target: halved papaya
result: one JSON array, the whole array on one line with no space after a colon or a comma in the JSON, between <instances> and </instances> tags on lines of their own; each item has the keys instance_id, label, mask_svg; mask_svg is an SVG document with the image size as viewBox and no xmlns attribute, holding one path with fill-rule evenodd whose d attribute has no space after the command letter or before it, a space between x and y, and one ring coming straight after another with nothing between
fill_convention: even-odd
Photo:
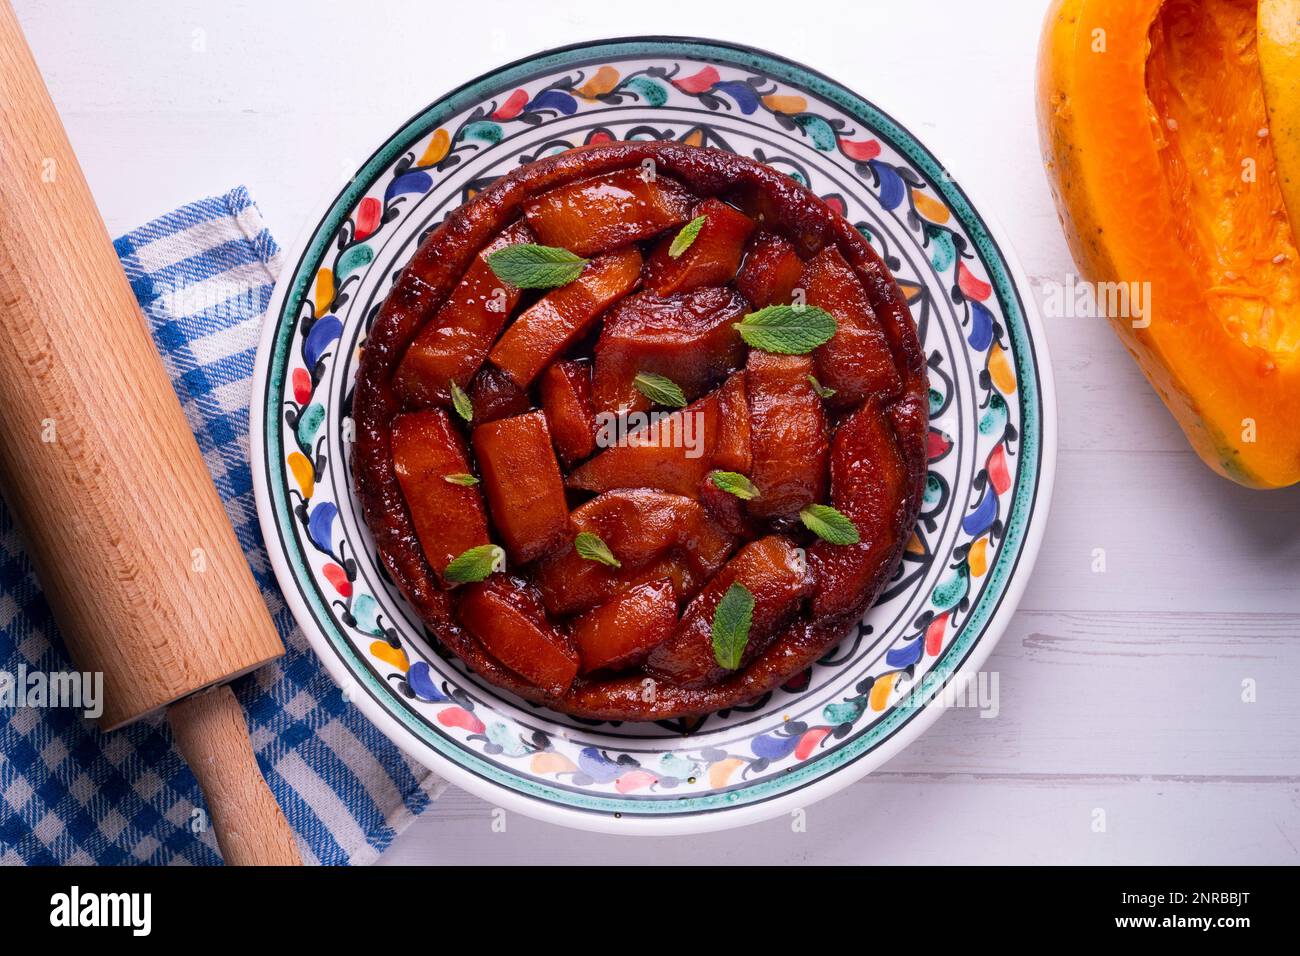
<instances>
[{"instance_id":1,"label":"halved papaya","mask_svg":"<svg viewBox=\"0 0 1300 956\"><path fill-rule=\"evenodd\" d=\"M1278 175L1266 105L1258 48L1255 0L1057 0L1048 12L1039 52L1037 112L1044 160L1075 262L1096 290L1115 329L1202 458L1219 473L1251 487L1280 487L1300 480L1300 258Z\"/></svg>"}]
</instances>

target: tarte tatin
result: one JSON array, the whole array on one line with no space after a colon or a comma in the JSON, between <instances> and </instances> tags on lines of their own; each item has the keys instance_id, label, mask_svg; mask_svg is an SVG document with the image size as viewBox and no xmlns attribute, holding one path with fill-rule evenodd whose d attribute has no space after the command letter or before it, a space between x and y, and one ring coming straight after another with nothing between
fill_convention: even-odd
<instances>
[{"instance_id":1,"label":"tarte tatin","mask_svg":"<svg viewBox=\"0 0 1300 956\"><path fill-rule=\"evenodd\" d=\"M789 176L743 156L670 142L626 142L576 149L520 167L455 210L420 246L385 300L365 341L354 399L356 488L380 555L396 584L440 642L486 680L532 701L587 719L652 720L703 714L749 701L800 673L848 634L891 577L916 520L926 472L927 388L924 355L904 297L880 257L850 223Z\"/></svg>"}]
</instances>

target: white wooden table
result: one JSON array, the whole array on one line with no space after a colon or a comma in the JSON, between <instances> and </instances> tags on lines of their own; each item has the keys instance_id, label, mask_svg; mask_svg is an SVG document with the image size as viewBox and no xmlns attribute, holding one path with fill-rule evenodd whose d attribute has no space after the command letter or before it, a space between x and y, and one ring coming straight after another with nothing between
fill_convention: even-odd
<instances>
[{"instance_id":1,"label":"white wooden table","mask_svg":"<svg viewBox=\"0 0 1300 956\"><path fill-rule=\"evenodd\" d=\"M1055 505L1037 569L1017 615L987 667L1000 672L1001 710L996 720L956 709L883 770L808 810L806 833L781 820L705 837L645 840L576 833L511 815L504 833L493 832L490 805L453 789L387 851L390 862L827 863L966 862L1298 862L1300 842L1300 492L1250 493L1213 475L1199 462L1112 333L1097 320L1057 319L1047 325L1060 404L1060 450ZM1037 290L1072 270L1039 161L1032 100L1035 49L1046 0L729 3L676 2L559 5L503 0L458 4L387 0L347 3L182 0L121 2L13 0L112 233L120 233L183 202L245 183L283 244L291 241L379 138L440 93L501 62L578 39L652 32L718 37L766 48L815 65L896 114L927 140L983 205L1003 221ZM1243 681L1255 681L1256 702L1243 702ZM1098 548L1105 551L1105 573L1092 570Z\"/></svg>"}]
</instances>

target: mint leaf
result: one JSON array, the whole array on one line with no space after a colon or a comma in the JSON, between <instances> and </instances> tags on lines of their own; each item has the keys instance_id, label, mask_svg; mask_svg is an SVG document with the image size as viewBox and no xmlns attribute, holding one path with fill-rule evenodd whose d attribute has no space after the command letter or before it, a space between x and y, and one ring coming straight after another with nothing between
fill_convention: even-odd
<instances>
[{"instance_id":1,"label":"mint leaf","mask_svg":"<svg viewBox=\"0 0 1300 956\"><path fill-rule=\"evenodd\" d=\"M576 536L574 543L575 549L580 557L584 559L598 562L614 568L621 568L621 563L615 556L603 540L593 532L581 532Z\"/></svg>"},{"instance_id":2,"label":"mint leaf","mask_svg":"<svg viewBox=\"0 0 1300 956\"><path fill-rule=\"evenodd\" d=\"M673 407L684 407L687 403L684 394L679 386L666 377L655 373L641 372L634 377L633 384L636 389L656 404Z\"/></svg>"},{"instance_id":3,"label":"mint leaf","mask_svg":"<svg viewBox=\"0 0 1300 956\"><path fill-rule=\"evenodd\" d=\"M748 641L755 601L753 594L743 584L733 583L724 594L716 607L712 623L712 640L715 659L720 667L730 670L738 669Z\"/></svg>"},{"instance_id":4,"label":"mint leaf","mask_svg":"<svg viewBox=\"0 0 1300 956\"><path fill-rule=\"evenodd\" d=\"M849 545L856 544L861 540L858 530L851 520L829 505L814 504L806 507L800 512L800 517L804 525L824 540L837 545Z\"/></svg>"},{"instance_id":5,"label":"mint leaf","mask_svg":"<svg viewBox=\"0 0 1300 956\"><path fill-rule=\"evenodd\" d=\"M678 259L694 243L701 229L707 220L707 216L701 215L696 217L682 227L671 243L668 252L669 258Z\"/></svg>"},{"instance_id":6,"label":"mint leaf","mask_svg":"<svg viewBox=\"0 0 1300 956\"><path fill-rule=\"evenodd\" d=\"M815 393L822 399L827 399L836 394L836 389L826 387L822 385L815 376L810 374L808 380Z\"/></svg>"},{"instance_id":7,"label":"mint leaf","mask_svg":"<svg viewBox=\"0 0 1300 956\"><path fill-rule=\"evenodd\" d=\"M499 279L517 288L551 288L565 285L577 279L589 261L565 249L526 243L507 246L487 255L488 264Z\"/></svg>"},{"instance_id":8,"label":"mint leaf","mask_svg":"<svg viewBox=\"0 0 1300 956\"><path fill-rule=\"evenodd\" d=\"M819 307L804 305L774 305L746 315L736 326L742 337L751 347L778 354L806 354L828 341L836 333L837 325L833 315Z\"/></svg>"},{"instance_id":9,"label":"mint leaf","mask_svg":"<svg viewBox=\"0 0 1300 956\"><path fill-rule=\"evenodd\" d=\"M453 406L458 415L467 422L473 421L473 405L471 400L461 387L453 381L448 384Z\"/></svg>"},{"instance_id":10,"label":"mint leaf","mask_svg":"<svg viewBox=\"0 0 1300 956\"><path fill-rule=\"evenodd\" d=\"M711 476L712 483L721 490L744 500L751 500L760 496L759 490L748 477L739 473L727 471L714 471Z\"/></svg>"},{"instance_id":11,"label":"mint leaf","mask_svg":"<svg viewBox=\"0 0 1300 956\"><path fill-rule=\"evenodd\" d=\"M444 572L445 579L450 582L463 583L482 581L495 571L505 570L505 553L498 545L487 544L471 548L452 560L447 566Z\"/></svg>"},{"instance_id":12,"label":"mint leaf","mask_svg":"<svg viewBox=\"0 0 1300 956\"><path fill-rule=\"evenodd\" d=\"M468 487L479 484L479 479L472 474L460 473L443 475L444 481L456 485Z\"/></svg>"}]
</instances>

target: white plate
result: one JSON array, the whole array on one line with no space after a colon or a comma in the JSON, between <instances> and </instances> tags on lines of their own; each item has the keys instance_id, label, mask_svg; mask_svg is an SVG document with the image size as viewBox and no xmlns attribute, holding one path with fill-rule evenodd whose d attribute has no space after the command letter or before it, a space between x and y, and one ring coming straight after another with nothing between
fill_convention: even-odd
<instances>
[{"instance_id":1,"label":"white plate","mask_svg":"<svg viewBox=\"0 0 1300 956\"><path fill-rule=\"evenodd\" d=\"M285 260L258 356L252 413L253 469L260 519L276 574L295 616L335 679L394 742L451 781L503 807L561 824L621 833L685 833L745 824L807 805L865 775L921 733L986 659L1013 612L1032 567L1047 516L1055 461L1055 406L1050 366L1026 282L999 230L979 213L957 181L907 129L867 101L807 67L758 51L707 40L632 38L580 44L501 67L441 98L384 141ZM675 139L742 152L793 174L858 224L889 263L909 299L929 360L932 387L929 478L922 518L897 575L857 632L802 676L751 704L696 721L618 724L582 721L522 702L477 678L439 648L381 570L349 480L348 418L359 345L396 273L430 229L490 180L534 158L603 138Z\"/></svg>"}]
</instances>

